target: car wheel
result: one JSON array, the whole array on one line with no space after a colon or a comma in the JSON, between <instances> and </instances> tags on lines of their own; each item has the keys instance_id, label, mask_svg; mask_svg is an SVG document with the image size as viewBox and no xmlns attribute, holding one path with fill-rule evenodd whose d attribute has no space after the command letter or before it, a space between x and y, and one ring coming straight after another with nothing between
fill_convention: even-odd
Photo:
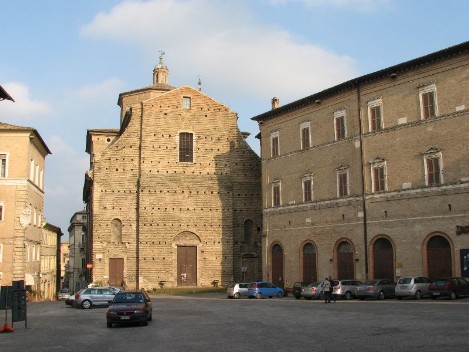
<instances>
[{"instance_id":1,"label":"car wheel","mask_svg":"<svg viewBox=\"0 0 469 352\"><path fill-rule=\"evenodd\" d=\"M457 296L455 292L453 290L450 294L449 298L452 300L454 300L458 297Z\"/></svg>"},{"instance_id":2,"label":"car wheel","mask_svg":"<svg viewBox=\"0 0 469 352\"><path fill-rule=\"evenodd\" d=\"M107 320L107 326L108 328L112 328L112 322L109 320Z\"/></svg>"},{"instance_id":3,"label":"car wheel","mask_svg":"<svg viewBox=\"0 0 469 352\"><path fill-rule=\"evenodd\" d=\"M240 297L240 295L237 291L234 295L235 300L236 299L239 299Z\"/></svg>"},{"instance_id":4,"label":"car wheel","mask_svg":"<svg viewBox=\"0 0 469 352\"><path fill-rule=\"evenodd\" d=\"M346 300L350 300L352 297L351 292L347 291L345 294L345 298Z\"/></svg>"},{"instance_id":5,"label":"car wheel","mask_svg":"<svg viewBox=\"0 0 469 352\"><path fill-rule=\"evenodd\" d=\"M257 293L256 296L257 299L261 299L262 298L262 294L261 293Z\"/></svg>"},{"instance_id":6,"label":"car wheel","mask_svg":"<svg viewBox=\"0 0 469 352\"><path fill-rule=\"evenodd\" d=\"M148 321L152 321L152 311L149 316Z\"/></svg>"},{"instance_id":7,"label":"car wheel","mask_svg":"<svg viewBox=\"0 0 469 352\"><path fill-rule=\"evenodd\" d=\"M277 297L280 298L284 296L283 292L279 291L277 294Z\"/></svg>"},{"instance_id":8,"label":"car wheel","mask_svg":"<svg viewBox=\"0 0 469 352\"><path fill-rule=\"evenodd\" d=\"M82 303L82 308L87 309L89 309L91 306L91 301L87 300L84 300Z\"/></svg>"},{"instance_id":9,"label":"car wheel","mask_svg":"<svg viewBox=\"0 0 469 352\"><path fill-rule=\"evenodd\" d=\"M380 291L378 295L378 298L379 300L383 300L385 297L385 295L383 291Z\"/></svg>"},{"instance_id":10,"label":"car wheel","mask_svg":"<svg viewBox=\"0 0 469 352\"><path fill-rule=\"evenodd\" d=\"M422 297L421 291L417 291L415 294L415 298L416 300L420 300Z\"/></svg>"}]
</instances>

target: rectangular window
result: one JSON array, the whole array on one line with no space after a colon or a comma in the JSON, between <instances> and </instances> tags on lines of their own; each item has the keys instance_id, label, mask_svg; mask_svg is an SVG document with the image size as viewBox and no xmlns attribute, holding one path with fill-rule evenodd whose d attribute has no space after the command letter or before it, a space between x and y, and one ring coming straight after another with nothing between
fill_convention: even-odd
<instances>
[{"instance_id":1,"label":"rectangular window","mask_svg":"<svg viewBox=\"0 0 469 352\"><path fill-rule=\"evenodd\" d=\"M348 184L348 172L346 171L341 171L337 173L338 192L338 196L339 198L348 196L349 195Z\"/></svg>"},{"instance_id":2,"label":"rectangular window","mask_svg":"<svg viewBox=\"0 0 469 352\"><path fill-rule=\"evenodd\" d=\"M193 134L184 132L179 134L179 162L193 162Z\"/></svg>"},{"instance_id":3,"label":"rectangular window","mask_svg":"<svg viewBox=\"0 0 469 352\"><path fill-rule=\"evenodd\" d=\"M368 103L368 115L370 122L370 131L372 132L381 130L383 127L383 123L381 107L382 103L381 100L375 100L373 101Z\"/></svg>"},{"instance_id":4,"label":"rectangular window","mask_svg":"<svg viewBox=\"0 0 469 352\"><path fill-rule=\"evenodd\" d=\"M5 178L7 175L7 155L5 154L0 154L0 176L1 178Z\"/></svg>"},{"instance_id":5,"label":"rectangular window","mask_svg":"<svg viewBox=\"0 0 469 352\"><path fill-rule=\"evenodd\" d=\"M184 98L183 96L182 104L182 108L185 109L191 109L191 97L189 97L185 96Z\"/></svg>"},{"instance_id":6,"label":"rectangular window","mask_svg":"<svg viewBox=\"0 0 469 352\"><path fill-rule=\"evenodd\" d=\"M432 118L437 116L436 92L436 87L433 83L431 85L421 88L419 92L421 111L421 118L424 119Z\"/></svg>"},{"instance_id":7,"label":"rectangular window","mask_svg":"<svg viewBox=\"0 0 469 352\"><path fill-rule=\"evenodd\" d=\"M281 183L277 182L272 185L272 205L275 206L280 206L281 204L281 197L280 188L280 184Z\"/></svg>"},{"instance_id":8,"label":"rectangular window","mask_svg":"<svg viewBox=\"0 0 469 352\"><path fill-rule=\"evenodd\" d=\"M373 192L381 192L386 190L386 173L385 164L383 163L377 163L379 164L372 165L372 186Z\"/></svg>"},{"instance_id":9,"label":"rectangular window","mask_svg":"<svg viewBox=\"0 0 469 352\"><path fill-rule=\"evenodd\" d=\"M279 144L279 133L277 132L275 132L271 134L271 157L277 157L280 155Z\"/></svg>"},{"instance_id":10,"label":"rectangular window","mask_svg":"<svg viewBox=\"0 0 469 352\"><path fill-rule=\"evenodd\" d=\"M339 115L334 118L335 124L335 134L336 140L346 139L345 120L345 115Z\"/></svg>"},{"instance_id":11,"label":"rectangular window","mask_svg":"<svg viewBox=\"0 0 469 352\"><path fill-rule=\"evenodd\" d=\"M306 202L311 202L313 199L312 188L313 190L312 183L313 183L311 178L306 178L304 179L303 180L303 201Z\"/></svg>"},{"instance_id":12,"label":"rectangular window","mask_svg":"<svg viewBox=\"0 0 469 352\"><path fill-rule=\"evenodd\" d=\"M310 125L308 121L307 123L305 123L300 126L301 136L301 149L304 150L309 149L310 147Z\"/></svg>"},{"instance_id":13,"label":"rectangular window","mask_svg":"<svg viewBox=\"0 0 469 352\"><path fill-rule=\"evenodd\" d=\"M4 219L4 204L2 203L0 203L0 221L3 221Z\"/></svg>"},{"instance_id":14,"label":"rectangular window","mask_svg":"<svg viewBox=\"0 0 469 352\"><path fill-rule=\"evenodd\" d=\"M441 164L441 160L439 156L433 155L435 156L430 156L425 158L426 167L427 185L428 186L433 186L442 184Z\"/></svg>"}]
</instances>

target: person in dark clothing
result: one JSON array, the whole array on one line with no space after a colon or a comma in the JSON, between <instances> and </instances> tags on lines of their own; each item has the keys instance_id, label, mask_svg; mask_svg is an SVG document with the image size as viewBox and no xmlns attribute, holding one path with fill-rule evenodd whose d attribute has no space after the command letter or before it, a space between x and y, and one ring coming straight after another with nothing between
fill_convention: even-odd
<instances>
[{"instance_id":1,"label":"person in dark clothing","mask_svg":"<svg viewBox=\"0 0 469 352\"><path fill-rule=\"evenodd\" d=\"M325 303L331 303L331 283L328 279L327 277L326 277L322 284L323 291L324 293L324 297Z\"/></svg>"}]
</instances>

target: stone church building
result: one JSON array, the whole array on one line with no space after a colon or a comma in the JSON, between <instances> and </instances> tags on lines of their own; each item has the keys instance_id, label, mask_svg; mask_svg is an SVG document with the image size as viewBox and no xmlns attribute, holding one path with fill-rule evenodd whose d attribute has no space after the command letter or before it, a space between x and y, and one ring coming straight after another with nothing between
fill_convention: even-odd
<instances>
[{"instance_id":1,"label":"stone church building","mask_svg":"<svg viewBox=\"0 0 469 352\"><path fill-rule=\"evenodd\" d=\"M261 241L262 212L261 207L261 160L245 141L247 135L238 129L236 112L197 89L189 86L174 87L168 84L168 70L161 57L153 72L153 84L147 87L119 94L118 104L121 108L120 129L91 129L87 131L86 150L90 157L90 167L85 176L84 197L89 215L86 237L88 253L87 263L92 263L92 281L114 285L150 289L159 287L224 285L230 281L253 280L262 278Z\"/></svg>"}]
</instances>

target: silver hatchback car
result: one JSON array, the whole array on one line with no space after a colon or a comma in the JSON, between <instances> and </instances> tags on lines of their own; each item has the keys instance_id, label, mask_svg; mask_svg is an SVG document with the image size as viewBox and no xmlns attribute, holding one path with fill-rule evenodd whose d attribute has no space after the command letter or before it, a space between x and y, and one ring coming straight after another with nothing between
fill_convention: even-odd
<instances>
[{"instance_id":1,"label":"silver hatchback car","mask_svg":"<svg viewBox=\"0 0 469 352\"><path fill-rule=\"evenodd\" d=\"M108 306L110 301L112 301L114 297L117 292L113 290L109 287L94 287L92 288L88 288L84 290L78 292L75 296L74 303L74 307L79 308L89 309L93 306Z\"/></svg>"},{"instance_id":2,"label":"silver hatchback car","mask_svg":"<svg viewBox=\"0 0 469 352\"><path fill-rule=\"evenodd\" d=\"M237 299L243 296L247 296L249 283L232 283L228 285L227 290L227 297L229 298L233 298Z\"/></svg>"},{"instance_id":3,"label":"silver hatchback car","mask_svg":"<svg viewBox=\"0 0 469 352\"><path fill-rule=\"evenodd\" d=\"M399 279L395 288L395 294L397 299L401 299L404 297L413 297L416 299L420 299L425 296L431 296L431 293L429 291L429 286L431 285L432 281L426 277L405 277Z\"/></svg>"},{"instance_id":4,"label":"silver hatchback car","mask_svg":"<svg viewBox=\"0 0 469 352\"><path fill-rule=\"evenodd\" d=\"M361 281L353 280L333 280L333 295L339 298L339 297L348 300L355 298L355 293L358 286L362 284L362 282Z\"/></svg>"}]
</instances>

